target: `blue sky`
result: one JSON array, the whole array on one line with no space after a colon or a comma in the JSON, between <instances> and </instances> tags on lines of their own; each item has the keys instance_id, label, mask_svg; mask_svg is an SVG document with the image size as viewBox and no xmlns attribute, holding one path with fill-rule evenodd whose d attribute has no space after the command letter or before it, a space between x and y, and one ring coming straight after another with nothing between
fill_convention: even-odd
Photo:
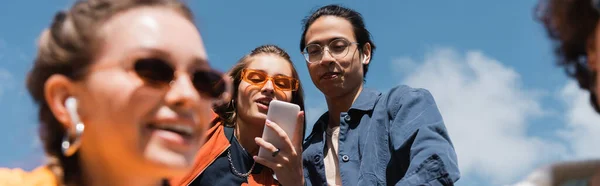
<instances>
[{"instance_id":1,"label":"blue sky","mask_svg":"<svg viewBox=\"0 0 600 186\"><path fill-rule=\"evenodd\" d=\"M266 0L259 1L190 1L212 64L224 72L254 47L264 44L276 44L288 51L298 69L306 90L307 115L311 124L326 108L323 96L312 84L298 47L301 31L301 20L312 10L326 4L335 3L345 5L362 13L378 47L370 67L366 86L383 91L400 84L429 89L437 101L457 151L463 175L458 185L501 185L513 183L522 178L535 168L550 162L600 157L600 150L586 148L600 140L594 135L600 133L599 117L590 110L585 93L580 91L555 64L551 46L542 27L533 18L536 0L494 1L465 0L459 1L323 1L310 0L289 2ZM24 86L25 75L31 66L35 51L35 42L42 29L48 26L54 13L69 6L72 0L43 1L21 0L6 0L0 7L0 76L0 135L0 148L5 149L0 155L0 167L19 167L30 169L43 163L43 153L37 138L37 111Z\"/></svg>"}]
</instances>

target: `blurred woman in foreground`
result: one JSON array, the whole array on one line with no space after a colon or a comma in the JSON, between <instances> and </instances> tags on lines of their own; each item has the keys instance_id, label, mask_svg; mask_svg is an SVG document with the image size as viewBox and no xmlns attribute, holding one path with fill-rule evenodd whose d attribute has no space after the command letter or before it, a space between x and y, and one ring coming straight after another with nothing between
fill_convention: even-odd
<instances>
[{"instance_id":1,"label":"blurred woman in foreground","mask_svg":"<svg viewBox=\"0 0 600 186\"><path fill-rule=\"evenodd\" d=\"M183 176L190 168L197 150L203 143L203 134L210 124L212 103L227 101L230 84L220 73L212 69L207 60L207 55L201 38L193 21L193 17L187 6L176 0L90 0L76 2L69 10L57 13L50 27L41 34L37 56L27 80L28 90L39 107L40 133L49 162L28 174L18 169L0 171L0 185L109 185L113 186L126 185L165 185L168 178Z\"/></svg>"}]
</instances>

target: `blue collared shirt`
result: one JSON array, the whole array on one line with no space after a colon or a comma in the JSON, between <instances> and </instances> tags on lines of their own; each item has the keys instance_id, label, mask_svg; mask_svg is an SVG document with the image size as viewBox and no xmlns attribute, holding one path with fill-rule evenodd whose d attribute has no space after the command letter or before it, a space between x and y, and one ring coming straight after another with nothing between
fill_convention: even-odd
<instances>
[{"instance_id":1,"label":"blue collared shirt","mask_svg":"<svg viewBox=\"0 0 600 186\"><path fill-rule=\"evenodd\" d=\"M377 91L364 88L349 110L340 114L339 145L338 155L341 180L343 185L453 185L460 177L456 154L440 113L431 94L426 89L417 89L406 86L398 86L383 94ZM303 157L304 175L307 185L327 185L323 159L326 146L326 130L329 117L327 111L319 118L310 134L305 140L303 146Z\"/></svg>"}]
</instances>

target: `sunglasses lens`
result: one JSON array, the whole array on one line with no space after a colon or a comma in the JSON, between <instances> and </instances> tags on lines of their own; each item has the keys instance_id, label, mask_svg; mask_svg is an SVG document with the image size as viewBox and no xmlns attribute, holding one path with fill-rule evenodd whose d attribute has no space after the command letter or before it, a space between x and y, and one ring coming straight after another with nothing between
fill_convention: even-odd
<instances>
[{"instance_id":1,"label":"sunglasses lens","mask_svg":"<svg viewBox=\"0 0 600 186\"><path fill-rule=\"evenodd\" d=\"M141 59L136 61L134 65L134 69L137 75L141 78L148 83L155 85L168 84L172 80L174 76L174 72L172 68L165 61L158 59Z\"/></svg>"},{"instance_id":2,"label":"sunglasses lens","mask_svg":"<svg viewBox=\"0 0 600 186\"><path fill-rule=\"evenodd\" d=\"M244 79L248 80L246 81L252 84L259 84L264 83L267 79L267 75L259 72L251 71L247 71L245 74L245 75Z\"/></svg>"},{"instance_id":3,"label":"sunglasses lens","mask_svg":"<svg viewBox=\"0 0 600 186\"><path fill-rule=\"evenodd\" d=\"M269 80L269 76L263 72L259 71L244 69L242 79L243 80L253 85L261 86ZM281 90L295 90L296 82L296 80L290 77L278 75L279 76L276 76L271 79L274 86Z\"/></svg>"},{"instance_id":4,"label":"sunglasses lens","mask_svg":"<svg viewBox=\"0 0 600 186\"><path fill-rule=\"evenodd\" d=\"M291 90L292 88L292 80L287 78L286 78L276 77L278 78L274 78L274 85L283 90Z\"/></svg>"},{"instance_id":5,"label":"sunglasses lens","mask_svg":"<svg viewBox=\"0 0 600 186\"><path fill-rule=\"evenodd\" d=\"M198 91L202 94L205 94L212 98L219 98L227 89L227 85L224 79L223 78L222 74L214 71L201 71L195 73L193 80L194 85Z\"/></svg>"}]
</instances>

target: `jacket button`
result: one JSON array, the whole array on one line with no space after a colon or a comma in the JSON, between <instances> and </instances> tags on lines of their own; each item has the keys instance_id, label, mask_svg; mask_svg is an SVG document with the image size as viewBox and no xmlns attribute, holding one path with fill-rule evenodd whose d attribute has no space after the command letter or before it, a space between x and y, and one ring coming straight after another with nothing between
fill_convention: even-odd
<instances>
[{"instance_id":1,"label":"jacket button","mask_svg":"<svg viewBox=\"0 0 600 186\"><path fill-rule=\"evenodd\" d=\"M351 116L350 115L346 115L344 118L345 122L347 122L347 123L351 121Z\"/></svg>"},{"instance_id":2,"label":"jacket button","mask_svg":"<svg viewBox=\"0 0 600 186\"><path fill-rule=\"evenodd\" d=\"M349 156L347 155L343 155L342 158L343 162L348 162L349 160Z\"/></svg>"}]
</instances>

